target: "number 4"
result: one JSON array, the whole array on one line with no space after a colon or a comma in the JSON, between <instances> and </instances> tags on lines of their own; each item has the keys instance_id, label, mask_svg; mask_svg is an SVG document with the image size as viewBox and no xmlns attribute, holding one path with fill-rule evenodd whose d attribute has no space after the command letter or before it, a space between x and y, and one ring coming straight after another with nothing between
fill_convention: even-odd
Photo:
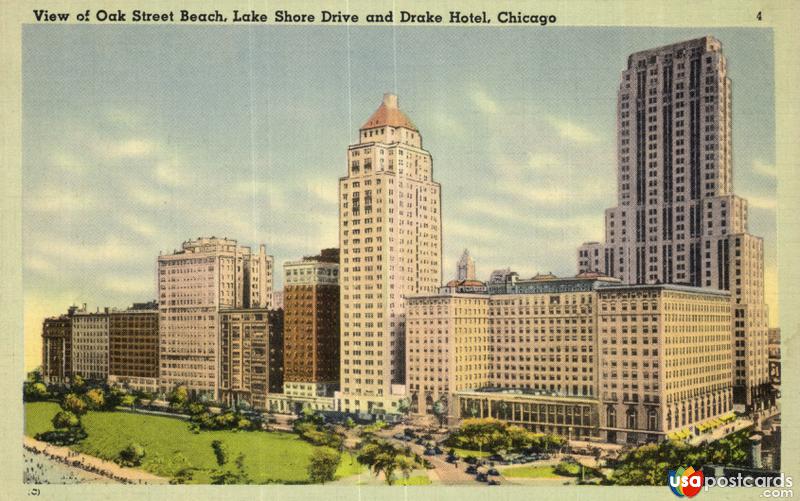
<instances>
[{"instance_id":1,"label":"number 4","mask_svg":"<svg viewBox=\"0 0 800 501\"><path fill-rule=\"evenodd\" d=\"M762 12L760 11L758 12L756 17L758 21L762 21Z\"/></svg>"}]
</instances>

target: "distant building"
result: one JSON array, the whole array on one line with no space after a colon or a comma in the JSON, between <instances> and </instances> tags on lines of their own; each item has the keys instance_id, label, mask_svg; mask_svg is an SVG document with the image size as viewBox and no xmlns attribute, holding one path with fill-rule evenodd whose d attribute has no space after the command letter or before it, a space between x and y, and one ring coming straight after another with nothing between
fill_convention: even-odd
<instances>
[{"instance_id":1,"label":"distant building","mask_svg":"<svg viewBox=\"0 0 800 501\"><path fill-rule=\"evenodd\" d=\"M267 398L269 394L283 392L283 356L284 314L283 310L269 310L261 308L252 309L230 309L220 311L220 400L231 407L245 402L254 408L262 410L267 410Z\"/></svg>"},{"instance_id":2,"label":"distant building","mask_svg":"<svg viewBox=\"0 0 800 501\"><path fill-rule=\"evenodd\" d=\"M769 371L771 384L780 386L781 382L781 328L770 328L768 332Z\"/></svg>"},{"instance_id":3,"label":"distant building","mask_svg":"<svg viewBox=\"0 0 800 501\"><path fill-rule=\"evenodd\" d=\"M220 309L269 308L271 304L273 276L273 257L267 255L264 244L260 246L258 253L253 253L249 247L239 246L235 240L211 237L184 242L180 250L158 257L158 271L160 350L160 388L166 392L178 385L185 384L191 393L214 399L219 397L219 371Z\"/></svg>"},{"instance_id":4,"label":"distant building","mask_svg":"<svg viewBox=\"0 0 800 501\"><path fill-rule=\"evenodd\" d=\"M272 309L284 309L284 290L275 290L272 294Z\"/></svg>"},{"instance_id":5,"label":"distant building","mask_svg":"<svg viewBox=\"0 0 800 501\"><path fill-rule=\"evenodd\" d=\"M42 336L42 363L43 378L46 383L56 383L61 384L69 382L73 374L72 369L72 337L71 318L78 307L72 306L65 315L47 318L43 321Z\"/></svg>"},{"instance_id":6,"label":"distant building","mask_svg":"<svg viewBox=\"0 0 800 501\"><path fill-rule=\"evenodd\" d=\"M465 249L458 263L457 268L456 280L476 280L476 275L475 264L467 249Z\"/></svg>"},{"instance_id":7,"label":"distant building","mask_svg":"<svg viewBox=\"0 0 800 501\"><path fill-rule=\"evenodd\" d=\"M306 257L301 260L284 263L284 296L285 313L284 322L284 391L287 396L333 396L339 385L340 346L339 311L339 249L323 249L319 255Z\"/></svg>"},{"instance_id":8,"label":"distant building","mask_svg":"<svg viewBox=\"0 0 800 501\"><path fill-rule=\"evenodd\" d=\"M85 304L82 309L76 311L72 317L72 372L88 380L101 381L105 382L108 376L109 352L109 336L108 313L107 307L103 312L87 312Z\"/></svg>"},{"instance_id":9,"label":"distant building","mask_svg":"<svg viewBox=\"0 0 800 501\"><path fill-rule=\"evenodd\" d=\"M605 271L605 257L603 244L596 242L586 242L579 247L578 252L578 273Z\"/></svg>"},{"instance_id":10,"label":"distant building","mask_svg":"<svg viewBox=\"0 0 800 501\"><path fill-rule=\"evenodd\" d=\"M110 384L122 386L135 390L157 393L159 386L159 313L155 302L148 303L135 303L129 310L119 311L110 311L108 315L109 349L109 371L108 380Z\"/></svg>"}]
</instances>

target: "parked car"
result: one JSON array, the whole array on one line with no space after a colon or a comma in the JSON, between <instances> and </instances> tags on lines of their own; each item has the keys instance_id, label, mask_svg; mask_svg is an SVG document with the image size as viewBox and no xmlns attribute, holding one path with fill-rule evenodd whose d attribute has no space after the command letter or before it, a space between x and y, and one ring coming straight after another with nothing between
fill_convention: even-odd
<instances>
[{"instance_id":1,"label":"parked car","mask_svg":"<svg viewBox=\"0 0 800 501\"><path fill-rule=\"evenodd\" d=\"M433 449L437 455L441 454L443 453L442 449L438 446L434 446Z\"/></svg>"},{"instance_id":2,"label":"parked car","mask_svg":"<svg viewBox=\"0 0 800 501\"><path fill-rule=\"evenodd\" d=\"M425 444L425 440L424 439L420 437L415 440L414 443L418 445L423 445Z\"/></svg>"},{"instance_id":3,"label":"parked car","mask_svg":"<svg viewBox=\"0 0 800 501\"><path fill-rule=\"evenodd\" d=\"M488 476L484 473L477 473L475 478L476 478L477 481L482 482L487 482L488 480Z\"/></svg>"},{"instance_id":4,"label":"parked car","mask_svg":"<svg viewBox=\"0 0 800 501\"><path fill-rule=\"evenodd\" d=\"M500 483L498 480L494 479L489 479L487 483L487 484L491 486L500 485Z\"/></svg>"},{"instance_id":5,"label":"parked car","mask_svg":"<svg viewBox=\"0 0 800 501\"><path fill-rule=\"evenodd\" d=\"M404 435L410 438L414 438L417 436L413 429L409 428L405 428L404 433Z\"/></svg>"},{"instance_id":6,"label":"parked car","mask_svg":"<svg viewBox=\"0 0 800 501\"><path fill-rule=\"evenodd\" d=\"M471 474L475 474L478 472L477 467L478 466L473 465L469 465L465 470L466 473Z\"/></svg>"},{"instance_id":7,"label":"parked car","mask_svg":"<svg viewBox=\"0 0 800 501\"><path fill-rule=\"evenodd\" d=\"M463 460L467 463L471 465L474 465L478 463L478 459L476 457L472 456L468 456Z\"/></svg>"},{"instance_id":8,"label":"parked car","mask_svg":"<svg viewBox=\"0 0 800 501\"><path fill-rule=\"evenodd\" d=\"M500 455L498 454L494 454L492 455L491 455L487 458L491 461L502 461L503 459L504 458Z\"/></svg>"},{"instance_id":9,"label":"parked car","mask_svg":"<svg viewBox=\"0 0 800 501\"><path fill-rule=\"evenodd\" d=\"M497 469L493 468L491 468L487 471L487 475L494 476L498 476L500 475Z\"/></svg>"},{"instance_id":10,"label":"parked car","mask_svg":"<svg viewBox=\"0 0 800 501\"><path fill-rule=\"evenodd\" d=\"M393 434L393 438L399 440L403 440L403 441L407 440L407 439L406 435L399 433L394 435Z\"/></svg>"},{"instance_id":11,"label":"parked car","mask_svg":"<svg viewBox=\"0 0 800 501\"><path fill-rule=\"evenodd\" d=\"M424 455L429 456L435 456L436 454L434 450L430 448L426 448L424 452Z\"/></svg>"}]
</instances>

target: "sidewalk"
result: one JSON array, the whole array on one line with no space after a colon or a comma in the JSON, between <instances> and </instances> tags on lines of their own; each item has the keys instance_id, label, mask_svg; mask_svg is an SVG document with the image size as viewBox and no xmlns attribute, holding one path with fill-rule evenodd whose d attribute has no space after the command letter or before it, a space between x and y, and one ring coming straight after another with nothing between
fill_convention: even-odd
<instances>
[{"instance_id":1,"label":"sidewalk","mask_svg":"<svg viewBox=\"0 0 800 501\"><path fill-rule=\"evenodd\" d=\"M73 451L67 447L56 446L25 436L23 444L24 448L32 452L45 455L50 458L80 469L106 477L121 483L134 484L168 484L168 479L154 475L143 470L124 468L114 463Z\"/></svg>"}]
</instances>

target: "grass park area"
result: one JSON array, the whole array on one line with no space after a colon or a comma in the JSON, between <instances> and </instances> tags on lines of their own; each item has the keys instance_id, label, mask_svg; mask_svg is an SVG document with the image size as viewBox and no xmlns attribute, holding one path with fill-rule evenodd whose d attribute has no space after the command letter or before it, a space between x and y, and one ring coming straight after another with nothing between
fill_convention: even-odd
<instances>
[{"instance_id":1,"label":"grass park area","mask_svg":"<svg viewBox=\"0 0 800 501\"><path fill-rule=\"evenodd\" d=\"M142 465L143 469L158 475L168 476L176 457L186 466L197 468L191 483L210 484L210 474L218 468L211 444L216 439L227 445L230 466L240 453L244 453L244 468L252 483L302 483L308 480L307 467L314 446L302 440L295 434L282 432L204 431L197 434L190 432L186 421L174 418L121 412L90 412L81 418L88 437L70 448L82 453L108 460L114 460L121 450L133 442L141 444L146 452ZM25 434L31 436L53 429L51 419L60 409L57 403L50 402L25 403ZM337 478L358 474L364 468L345 452L337 472Z\"/></svg>"},{"instance_id":2,"label":"grass park area","mask_svg":"<svg viewBox=\"0 0 800 501\"><path fill-rule=\"evenodd\" d=\"M501 472L504 477L511 478L551 478L555 479L560 478L566 478L568 477L563 477L555 473L553 466L522 466L518 467L515 467L504 469Z\"/></svg>"},{"instance_id":3,"label":"grass park area","mask_svg":"<svg viewBox=\"0 0 800 501\"><path fill-rule=\"evenodd\" d=\"M482 451L454 448L456 455L461 458L465 458L471 456L477 458L487 457L493 454L491 451ZM445 446L444 449L445 451L449 451L450 447Z\"/></svg>"},{"instance_id":4,"label":"grass park area","mask_svg":"<svg viewBox=\"0 0 800 501\"><path fill-rule=\"evenodd\" d=\"M430 485L431 483L430 479L426 476L422 475L412 476L407 479L400 479L395 482L395 485L407 486L422 485Z\"/></svg>"}]
</instances>

